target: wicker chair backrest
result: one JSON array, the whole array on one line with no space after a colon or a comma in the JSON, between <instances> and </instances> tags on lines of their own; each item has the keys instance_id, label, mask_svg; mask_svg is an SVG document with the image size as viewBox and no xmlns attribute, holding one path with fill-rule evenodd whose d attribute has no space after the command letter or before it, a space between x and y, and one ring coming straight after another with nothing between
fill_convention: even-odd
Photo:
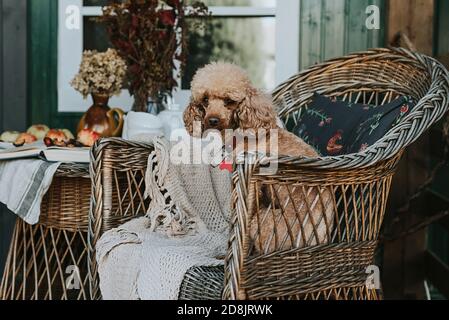
<instances>
[{"instance_id":1,"label":"wicker chair backrest","mask_svg":"<svg viewBox=\"0 0 449 320\"><path fill-rule=\"evenodd\" d=\"M314 66L298 74L279 86L273 93L274 102L280 116L287 124L292 125L296 124L301 112L310 102L314 92L355 102L378 104L385 104L401 95L411 95L417 103L412 112L393 128L380 140L361 153L331 157L325 157L314 159L286 158L282 161L299 165L320 168L347 168L368 167L382 160L389 159L419 138L421 134L444 115L448 108L449 100L449 73L441 63L430 57L403 49L374 49L369 51L357 53L325 62Z\"/></svg>"}]
</instances>

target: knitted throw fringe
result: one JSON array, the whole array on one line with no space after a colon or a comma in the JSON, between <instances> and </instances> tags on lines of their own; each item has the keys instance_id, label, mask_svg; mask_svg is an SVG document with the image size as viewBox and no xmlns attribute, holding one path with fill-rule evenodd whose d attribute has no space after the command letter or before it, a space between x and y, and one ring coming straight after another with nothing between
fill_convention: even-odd
<instances>
[{"instance_id":1,"label":"knitted throw fringe","mask_svg":"<svg viewBox=\"0 0 449 320\"><path fill-rule=\"evenodd\" d=\"M153 142L155 150L149 156L147 168L153 168L147 170L145 179L146 185L145 197L149 197L151 201L146 216L151 220L151 230L165 233L169 236L179 236L194 233L200 230L207 230L203 222L199 219L198 215L188 215L192 212L196 212L189 205L189 200L184 197L181 199L177 198L176 201L170 194L180 194L174 190L170 192L167 191L181 186L171 183L170 179L173 175L169 175L170 157L170 143L166 140L162 138L156 138ZM188 210L180 210L180 206L175 204L177 202L189 206ZM200 186L190 186L194 188ZM182 170L188 170L187 167Z\"/></svg>"},{"instance_id":2,"label":"knitted throw fringe","mask_svg":"<svg viewBox=\"0 0 449 320\"><path fill-rule=\"evenodd\" d=\"M182 226L186 224L185 217L176 207L168 192L166 192L165 179L167 175L170 158L169 151L169 145L165 140L159 139L155 139L154 143L155 149L149 156L147 168L152 168L152 170L147 170L145 179L146 183L145 197L149 197L151 200L150 206L146 215L151 220L151 231L155 231L156 228L163 229L168 235L181 235L186 233Z\"/></svg>"}]
</instances>

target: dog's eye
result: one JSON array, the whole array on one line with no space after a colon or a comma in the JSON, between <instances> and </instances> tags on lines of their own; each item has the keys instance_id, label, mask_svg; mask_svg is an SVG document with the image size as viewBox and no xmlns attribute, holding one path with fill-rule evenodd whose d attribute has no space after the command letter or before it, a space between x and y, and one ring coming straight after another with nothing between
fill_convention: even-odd
<instances>
[{"instance_id":1,"label":"dog's eye","mask_svg":"<svg viewBox=\"0 0 449 320\"><path fill-rule=\"evenodd\" d=\"M224 100L224 104L227 106L235 103L235 101L229 98L227 98Z\"/></svg>"},{"instance_id":2,"label":"dog's eye","mask_svg":"<svg viewBox=\"0 0 449 320\"><path fill-rule=\"evenodd\" d=\"M203 103L208 103L209 101L209 97L208 96L204 96L203 101Z\"/></svg>"}]
</instances>

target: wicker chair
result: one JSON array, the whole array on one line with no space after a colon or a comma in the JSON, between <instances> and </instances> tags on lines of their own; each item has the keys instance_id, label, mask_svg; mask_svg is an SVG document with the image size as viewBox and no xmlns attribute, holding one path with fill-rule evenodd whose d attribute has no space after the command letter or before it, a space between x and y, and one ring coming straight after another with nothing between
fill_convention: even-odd
<instances>
[{"instance_id":1,"label":"wicker chair","mask_svg":"<svg viewBox=\"0 0 449 320\"><path fill-rule=\"evenodd\" d=\"M89 291L89 280L87 271L88 255L87 238L91 183L88 166L83 164L61 164L58 169L51 185L42 202L39 223L35 225L29 225L20 218L17 218L0 287L0 300L86 300L90 298ZM78 281L80 286L68 287ZM71 270L70 266L79 267Z\"/></svg>"},{"instance_id":2,"label":"wicker chair","mask_svg":"<svg viewBox=\"0 0 449 320\"><path fill-rule=\"evenodd\" d=\"M271 159L256 159L251 155L247 155L244 162L237 164L233 177L232 215L228 254L225 260L225 270L218 268L196 268L188 273L181 288L181 298L194 299L221 297L225 299L381 299L381 290L366 285L368 267L373 264L377 242L381 228L393 175L404 149L446 113L449 101L449 74L443 66L432 58L400 49L376 49L339 58L311 67L283 83L274 93L274 102L288 127L295 125L303 108L307 107L314 92L349 101L376 104L384 104L402 95L410 95L418 102L412 112L375 144L358 154L312 159L285 157L277 160L278 170L274 175L259 170ZM140 192L136 192L143 180L134 178L143 174L151 147L115 139L101 141L94 149L91 173L94 177L93 202L90 218L90 267L91 289L94 297L99 297L94 250L96 241L104 231L131 217L146 206ZM303 247L295 246L305 232L295 232L301 219L297 206L304 205L308 215L319 202L333 208L333 221L326 221L328 243ZM261 224L269 218L275 224L271 235L276 247L262 252L256 249L256 242L260 240L258 227L251 232L250 217ZM267 208L260 205L255 196L261 187L270 190L272 204ZM296 210L299 219L286 228L276 228L283 220L285 210ZM294 194L315 195L312 202L307 196L304 204L293 203ZM281 204L276 203L276 195L281 192L291 198ZM120 189L120 179L127 179L129 188ZM292 244L290 250L280 249L286 242ZM324 190L331 197L323 197ZM123 201L124 197L129 197L132 201Z\"/></svg>"}]
</instances>

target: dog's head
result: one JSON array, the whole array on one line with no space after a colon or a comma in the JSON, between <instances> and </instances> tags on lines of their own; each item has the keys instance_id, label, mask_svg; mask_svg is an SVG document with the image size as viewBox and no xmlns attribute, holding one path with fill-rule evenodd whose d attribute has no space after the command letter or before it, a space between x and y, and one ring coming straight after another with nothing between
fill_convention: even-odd
<instances>
[{"instance_id":1,"label":"dog's head","mask_svg":"<svg viewBox=\"0 0 449 320\"><path fill-rule=\"evenodd\" d=\"M184 120L187 131L193 136L200 136L205 131L211 129L216 129L222 132L227 129L256 129L260 128L269 129L276 127L276 119L270 98L254 88L246 73L240 68L234 64L218 62L210 64L199 70L197 72L193 79L191 87L192 93L191 101L184 114ZM195 122L201 126L201 132L194 131L194 126Z\"/></svg>"}]
</instances>

